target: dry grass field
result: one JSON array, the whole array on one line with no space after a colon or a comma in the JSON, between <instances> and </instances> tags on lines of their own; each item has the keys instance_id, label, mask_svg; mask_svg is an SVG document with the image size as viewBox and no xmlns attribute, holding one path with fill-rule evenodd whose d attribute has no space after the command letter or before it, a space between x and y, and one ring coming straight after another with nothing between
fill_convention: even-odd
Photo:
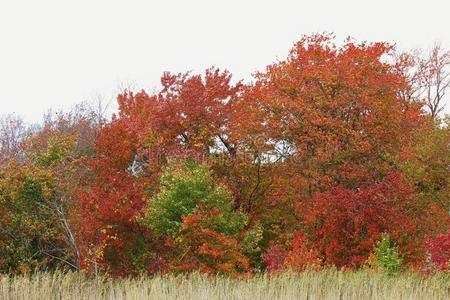
<instances>
[{"instance_id":1,"label":"dry grass field","mask_svg":"<svg viewBox=\"0 0 450 300\"><path fill-rule=\"evenodd\" d=\"M416 274L388 277L381 274L371 274L363 272L330 271L306 272L299 274L287 273L275 276L262 275L242 279L236 279L221 277L208 277L196 274L188 276L163 276L113 280L105 277L93 279L74 273L38 273L32 276L0 277L0 299L6 300L13 299L31 300L36 299L178 299L271 299L420 299L450 299L450 275L441 274L425 278Z\"/></svg>"}]
</instances>

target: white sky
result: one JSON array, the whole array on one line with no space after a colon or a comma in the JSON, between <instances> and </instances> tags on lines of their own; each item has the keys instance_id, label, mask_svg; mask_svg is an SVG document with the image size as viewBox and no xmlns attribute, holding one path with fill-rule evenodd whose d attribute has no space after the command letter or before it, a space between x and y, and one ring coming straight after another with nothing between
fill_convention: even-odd
<instances>
[{"instance_id":1,"label":"white sky","mask_svg":"<svg viewBox=\"0 0 450 300\"><path fill-rule=\"evenodd\" d=\"M439 40L446 46L450 48L450 2L445 0L411 1L402 0L380 1L319 1L282 1L221 0L158 1L44 0L0 0L0 113L17 113L30 121L38 121L43 113L50 108L67 108L78 102L95 99L99 94L109 100L121 87L153 89L159 85L159 78L163 71L183 72L188 70L201 71L212 64L230 70L236 78L249 79L254 70L260 70L278 58L283 59L295 41L303 34L326 31L335 33L340 39L349 35L359 40L396 42L401 49L426 47Z\"/></svg>"}]
</instances>

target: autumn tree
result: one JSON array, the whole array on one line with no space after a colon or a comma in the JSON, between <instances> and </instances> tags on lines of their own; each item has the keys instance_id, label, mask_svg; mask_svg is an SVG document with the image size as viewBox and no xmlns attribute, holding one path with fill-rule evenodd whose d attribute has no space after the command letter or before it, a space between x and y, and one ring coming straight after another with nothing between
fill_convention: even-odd
<instances>
[{"instance_id":1,"label":"autumn tree","mask_svg":"<svg viewBox=\"0 0 450 300\"><path fill-rule=\"evenodd\" d=\"M1 218L2 236L1 250L8 259L0 265L3 270L13 270L19 272L31 271L35 269L60 267L78 269L78 255L73 232L68 220L68 214L70 207L63 185L67 184L61 175L70 173L72 138L60 139L51 139L47 148L38 152L24 151L26 158L20 161L13 161L1 170L0 206L3 213Z\"/></svg>"},{"instance_id":2,"label":"autumn tree","mask_svg":"<svg viewBox=\"0 0 450 300\"><path fill-rule=\"evenodd\" d=\"M162 89L154 95L149 95L143 91L135 94L130 92L119 95L118 100L120 112L118 117L128 121L131 131L135 131L140 145L146 147L157 146L169 150L175 147L197 150L207 154L220 147L230 153L234 151L233 145L229 143L227 131L230 122L228 114L229 109L241 87L240 82L235 85L231 85L231 76L227 71L223 72L218 69L212 68L206 70L204 76L187 74L176 74L164 73L161 79Z\"/></svg>"},{"instance_id":3,"label":"autumn tree","mask_svg":"<svg viewBox=\"0 0 450 300\"><path fill-rule=\"evenodd\" d=\"M409 142L410 133L416 128L421 119L419 107L406 106L398 97L397 91L404 82L404 78L397 75L392 66L382 61L382 56L390 52L392 47L384 43L366 44L356 44L350 41L339 47L332 43L331 36L316 36L303 37L291 51L288 59L269 66L266 72L257 74L257 81L247 90L236 104L234 134L263 153L271 152L277 156L281 156L293 166L306 185L306 195L340 184L347 186L357 186L361 181L381 178L387 174L390 157L397 154L404 144Z\"/></svg>"},{"instance_id":4,"label":"autumn tree","mask_svg":"<svg viewBox=\"0 0 450 300\"><path fill-rule=\"evenodd\" d=\"M79 181L85 169L84 160L91 153L98 127L90 118L88 110L83 110L79 107L67 113L48 114L42 126L36 127L25 136L21 138L7 164L2 165L0 170L1 176L1 185L0 192L2 200L0 206L3 213L0 219L2 223L2 251L13 251L7 255L10 259L3 262L1 269L7 268L18 272L37 269L67 268L80 269L80 253L71 216L77 201L76 192ZM22 128L18 126L16 130Z\"/></svg>"},{"instance_id":5,"label":"autumn tree","mask_svg":"<svg viewBox=\"0 0 450 300\"><path fill-rule=\"evenodd\" d=\"M414 185L420 201L423 205L437 205L447 212L450 208L450 180L450 170L448 167L450 164L450 150L449 146L450 142L450 121L448 118L441 121L431 121L415 133L415 144L404 151L401 156L402 158L399 164L401 170Z\"/></svg>"},{"instance_id":6,"label":"autumn tree","mask_svg":"<svg viewBox=\"0 0 450 300\"><path fill-rule=\"evenodd\" d=\"M239 244L240 236L247 222L245 215L238 210L234 212L232 194L223 186L213 184L211 173L208 166L192 160L186 160L179 162L171 162L161 178L161 189L158 195L149 201L148 208L142 222L151 228L155 234L173 239L174 248L172 252L172 268L187 271L200 270L212 274L220 272L228 273L243 272L247 271L249 267L248 261L241 251Z\"/></svg>"},{"instance_id":7,"label":"autumn tree","mask_svg":"<svg viewBox=\"0 0 450 300\"><path fill-rule=\"evenodd\" d=\"M210 67L202 74L165 72L161 78L161 87L151 93L126 91L117 96L119 111L109 120L85 104L67 113L59 112L46 115L42 124L30 130L16 117L8 117L0 123L0 268L19 272L40 268L59 268L63 266L116 276L195 271L241 275L253 270L279 270L329 267L358 268L365 263L379 240L388 234L408 265L418 265L428 250L441 264L446 255L435 251L447 241L441 236L449 227L449 124L440 116L448 86L447 53L436 46L427 58L410 52L398 54L391 44L359 42L348 39L338 45L331 34L304 36L293 46L286 59L277 61L255 75L252 83L233 82L229 72Z\"/></svg>"},{"instance_id":8,"label":"autumn tree","mask_svg":"<svg viewBox=\"0 0 450 300\"><path fill-rule=\"evenodd\" d=\"M336 188L324 193L317 193L306 208L299 206L299 214L303 216L303 223L309 247L318 252L325 265L347 266L352 268L359 267L366 261L376 242L381 238L383 233L388 233L400 246L402 252L406 254L409 260L417 262L421 260L423 254L420 241L425 237L419 234L418 222L420 217L420 211L414 214L409 211L414 205L414 196L407 182L397 174L392 174L387 177L384 182L363 187L358 192L341 188Z\"/></svg>"},{"instance_id":9,"label":"autumn tree","mask_svg":"<svg viewBox=\"0 0 450 300\"><path fill-rule=\"evenodd\" d=\"M276 178L261 207L271 211L259 214L266 226L267 233L277 232L271 236L286 245L297 230L305 230L309 249L317 251L326 264L359 266L363 263L383 231L395 228L396 220L412 218L418 225L417 215L408 215L410 205L415 206L414 194L406 197L390 196L377 196L382 186L389 186L389 175L399 173L398 161L404 150L414 143L414 134L425 122L426 118L421 114L421 101L408 101L400 95L409 84L407 78L398 71L398 67L383 58L392 54L393 47L384 43L358 43L348 40L341 46L337 46L330 35L304 36L290 52L288 58L267 67L266 71L257 74L255 82L246 88L233 107L233 123L231 136L245 149L251 149L260 157L269 157L277 161L276 168L284 171ZM283 213L275 217L276 207L280 207ZM402 200L408 203L400 212ZM411 240L404 246L411 248L413 244ZM294 209L297 216L288 217ZM356 236L344 236L352 231ZM346 233L339 237L340 230ZM365 211L374 206L373 211ZM356 215L349 216L350 211Z\"/></svg>"},{"instance_id":10,"label":"autumn tree","mask_svg":"<svg viewBox=\"0 0 450 300\"><path fill-rule=\"evenodd\" d=\"M139 248L138 246L146 233L140 231L136 218L142 210L145 203L143 197L143 183L127 171L132 161L132 153L135 139L122 126L122 122L114 121L103 127L98 137L94 148L95 156L86 162L86 175L80 183L77 194L78 201L73 216L77 229L77 238L79 242L81 255L81 265L85 269L97 272L106 271L113 275L122 275L137 272L141 267L138 260L131 256L138 256Z\"/></svg>"}]
</instances>

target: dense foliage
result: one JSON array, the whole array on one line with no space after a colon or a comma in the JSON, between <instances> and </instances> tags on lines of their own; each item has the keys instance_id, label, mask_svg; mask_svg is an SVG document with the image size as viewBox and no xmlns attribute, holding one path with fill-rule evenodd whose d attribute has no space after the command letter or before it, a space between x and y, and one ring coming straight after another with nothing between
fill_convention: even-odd
<instances>
[{"instance_id":1,"label":"dense foliage","mask_svg":"<svg viewBox=\"0 0 450 300\"><path fill-rule=\"evenodd\" d=\"M163 73L160 90L154 93L125 91L118 96L119 111L109 120L88 106L78 106L73 112L48 115L42 126L26 129L20 120L10 117L0 122L0 271L22 273L38 269L69 268L108 273L116 276L196 271L237 275L263 271L319 269L332 266L345 269L376 267L389 274L408 269L449 271L450 149L450 122L439 114L443 101L432 101L419 91L427 89L425 77L441 76L423 60L415 60L408 54L398 54L393 46L383 43L358 43L348 40L338 47L330 35L304 36L294 45L287 58L268 66L265 71L257 73L251 83L233 83L229 72L210 67L203 75Z\"/></svg>"}]
</instances>

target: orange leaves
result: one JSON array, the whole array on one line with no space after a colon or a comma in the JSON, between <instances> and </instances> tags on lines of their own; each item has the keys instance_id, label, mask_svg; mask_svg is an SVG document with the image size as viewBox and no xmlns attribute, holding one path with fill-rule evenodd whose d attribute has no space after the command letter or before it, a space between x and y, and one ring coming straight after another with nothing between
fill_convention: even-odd
<instances>
[{"instance_id":1,"label":"orange leaves","mask_svg":"<svg viewBox=\"0 0 450 300\"><path fill-rule=\"evenodd\" d=\"M292 242L291 250L286 253L285 262L285 266L293 270L299 271L303 271L307 268L319 268L321 265L321 259L318 252L315 248L311 248L307 246L307 240L304 236L303 232L301 231L296 233Z\"/></svg>"},{"instance_id":2,"label":"orange leaves","mask_svg":"<svg viewBox=\"0 0 450 300\"><path fill-rule=\"evenodd\" d=\"M295 235L287 252L281 244L271 244L267 253L263 256L267 265L267 269L272 272L276 272L289 270L296 271L303 271L306 269L319 269L322 265L322 261L317 250L309 248L307 244L308 242L302 231L298 231Z\"/></svg>"},{"instance_id":3,"label":"orange leaves","mask_svg":"<svg viewBox=\"0 0 450 300\"><path fill-rule=\"evenodd\" d=\"M98 137L95 148L98 157L94 162L97 164L102 163L109 168L119 170L125 170L131 163L133 158L133 154L136 148L136 136L125 127L123 121L116 120L104 127Z\"/></svg>"},{"instance_id":4,"label":"orange leaves","mask_svg":"<svg viewBox=\"0 0 450 300\"><path fill-rule=\"evenodd\" d=\"M233 275L238 275L249 271L249 261L241 252L237 241L234 237L219 233L208 228L208 218L212 218L204 213L194 214L187 216L183 219L182 230L183 234L179 241L179 246L182 254L174 258L174 270L189 271L199 270L211 274L223 273Z\"/></svg>"},{"instance_id":5,"label":"orange leaves","mask_svg":"<svg viewBox=\"0 0 450 300\"><path fill-rule=\"evenodd\" d=\"M222 72L218 69L212 68L206 70L203 77L199 75L164 73L161 79L162 89L157 94L150 96L143 92L135 94L131 93L126 93L118 97L121 119L126 122L125 127L138 138L138 145L142 146L149 130L162 138L158 146L170 150L179 147L201 151L208 151L208 147L212 145L219 136L226 139L226 130L229 120L229 107L241 88L241 84L231 85L231 75L226 71Z\"/></svg>"},{"instance_id":6,"label":"orange leaves","mask_svg":"<svg viewBox=\"0 0 450 300\"><path fill-rule=\"evenodd\" d=\"M270 270L290 268L301 270L311 266L334 265L353 269L362 265L373 248L375 242L386 231L396 240L402 253L409 257L406 261L416 260L423 252L421 240L426 234L441 232L448 226L445 211L448 201L448 173L446 161L440 158L446 145L444 133L435 134L440 146L428 150L433 142L426 139L417 145L427 125L419 103L413 103L403 96L410 83L398 65L389 63L385 58L392 54L393 46L383 43L357 43L349 39L337 46L332 35L313 35L303 37L291 50L287 58L270 65L264 72L258 72L252 84L232 84L230 73L214 68L207 69L203 75L164 73L161 79L161 89L153 94L126 92L118 96L119 114L102 129L96 140L95 157L89 161L85 185L79 195L80 239L93 247L108 269L123 272L129 269L193 271L198 270L209 273L239 274L248 272L250 267L263 268L265 263ZM166 218L176 230L158 235L155 229L162 219L157 217L144 228L136 221L145 209L146 201L159 193L165 197L161 172L172 157L188 157L211 161L211 183L226 183L231 189L226 211L213 205L206 208L197 203L205 197L192 198L187 210L178 204L186 202L191 186L181 185L165 209L176 211L176 219ZM252 251L246 252L242 236L256 226L261 226L261 238L252 243ZM242 210L248 215L248 223L229 217Z\"/></svg>"},{"instance_id":7,"label":"orange leaves","mask_svg":"<svg viewBox=\"0 0 450 300\"><path fill-rule=\"evenodd\" d=\"M420 117L420 111L412 106L406 112L402 100L397 97L397 92L401 87L402 79L389 64L383 62L382 56L390 53L392 47L383 43L365 44L356 44L349 41L339 48L334 44L331 36L314 35L304 38L293 47L287 60L276 63L268 67L266 72L257 74L256 83L245 89L243 95L235 102L232 117L236 120L231 129L233 137L239 137L256 151L267 151L267 144L285 141L295 149L289 156L295 155L294 164L305 173L310 169L314 177L329 176L326 182L339 180L335 171L340 165L349 161L367 169L375 169L380 174L371 174L375 176L385 173L384 159L386 154L395 155L401 148L404 141L408 140ZM327 188L318 182L321 188Z\"/></svg>"},{"instance_id":8,"label":"orange leaves","mask_svg":"<svg viewBox=\"0 0 450 300\"><path fill-rule=\"evenodd\" d=\"M123 268L129 264L129 259L124 252L125 243L135 240L138 233L138 227L136 218L140 215L145 204L142 192L142 187L138 182L134 182L132 178L126 172L120 171L115 171L107 172L103 170L98 173L91 174L95 177L93 182L87 182L83 190L80 191L78 197L78 203L74 217L77 221L77 233L79 240L84 265L89 266L96 264L105 268L117 265L122 265L119 267L115 267L109 272L123 272ZM114 256L109 256L99 255L99 253L103 253L105 249L115 249L114 260L119 262L112 264L106 260Z\"/></svg>"}]
</instances>

